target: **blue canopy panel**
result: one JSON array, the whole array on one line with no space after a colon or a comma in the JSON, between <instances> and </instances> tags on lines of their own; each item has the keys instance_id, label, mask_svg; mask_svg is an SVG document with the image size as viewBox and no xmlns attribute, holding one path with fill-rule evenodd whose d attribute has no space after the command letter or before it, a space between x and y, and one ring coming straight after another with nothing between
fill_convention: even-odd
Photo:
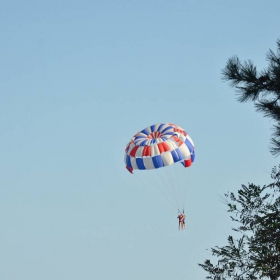
<instances>
[{"instance_id":1,"label":"blue canopy panel","mask_svg":"<svg viewBox=\"0 0 280 280\"><path fill-rule=\"evenodd\" d=\"M155 168L159 168L164 166L164 164L161 156L160 155L152 157L153 163Z\"/></svg>"}]
</instances>

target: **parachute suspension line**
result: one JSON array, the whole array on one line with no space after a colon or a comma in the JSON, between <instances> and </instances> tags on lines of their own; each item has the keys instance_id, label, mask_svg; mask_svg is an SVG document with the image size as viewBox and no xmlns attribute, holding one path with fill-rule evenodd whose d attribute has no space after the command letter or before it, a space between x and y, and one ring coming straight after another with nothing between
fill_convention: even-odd
<instances>
[{"instance_id":1,"label":"parachute suspension line","mask_svg":"<svg viewBox=\"0 0 280 280\"><path fill-rule=\"evenodd\" d=\"M169 183L170 187L171 185L171 191L172 189L173 196L175 199L177 206L178 210L180 207L180 199L179 201L178 195L176 191L174 183L170 175L168 168L166 168L166 173Z\"/></svg>"},{"instance_id":2,"label":"parachute suspension line","mask_svg":"<svg viewBox=\"0 0 280 280\"><path fill-rule=\"evenodd\" d=\"M164 187L167 192L168 197L173 197L173 201L175 201L177 206L176 208L178 208L178 202L176 198L177 197L173 195L175 194L173 193L171 188L170 187L170 183L169 185L167 181L164 177L165 176L166 177L166 173L165 171L167 170L158 170L155 174L157 175L158 179L160 179L161 183L161 190L163 185ZM164 175L164 176L163 177L162 174L161 174L163 171ZM155 180L158 182L160 180Z\"/></svg>"},{"instance_id":3,"label":"parachute suspension line","mask_svg":"<svg viewBox=\"0 0 280 280\"><path fill-rule=\"evenodd\" d=\"M166 190L169 194L170 197L173 197L173 201L175 201L177 206L176 208L179 209L180 207L180 201L179 201L174 182L175 181L171 179L173 178L174 180L174 176L170 176L170 169L169 171L167 167L166 169L162 170L159 170L161 171L157 173L159 177L162 181L164 186L165 186ZM163 174L159 173L162 172L163 172Z\"/></svg>"},{"instance_id":4,"label":"parachute suspension line","mask_svg":"<svg viewBox=\"0 0 280 280\"><path fill-rule=\"evenodd\" d=\"M184 208L182 212L181 213L180 209L178 209L178 214L184 214Z\"/></svg>"},{"instance_id":5,"label":"parachute suspension line","mask_svg":"<svg viewBox=\"0 0 280 280\"><path fill-rule=\"evenodd\" d=\"M189 169L185 171L188 171L186 172L185 187L184 205L185 208L187 198L189 193L191 180L190 181L191 175L192 171L193 172L192 168L187 168Z\"/></svg>"},{"instance_id":6,"label":"parachute suspension line","mask_svg":"<svg viewBox=\"0 0 280 280\"><path fill-rule=\"evenodd\" d=\"M184 191L183 204L183 209L186 205L186 201L188 193L189 185L189 174L190 170L187 170L186 174L186 178L184 187Z\"/></svg>"},{"instance_id":7,"label":"parachute suspension line","mask_svg":"<svg viewBox=\"0 0 280 280\"><path fill-rule=\"evenodd\" d=\"M174 207L174 202L173 204L167 195L166 195L162 189L162 185L165 185L161 182L159 182L159 180L155 178L152 174L152 172L155 176L159 177L159 175L156 171L156 173L152 171L150 173L148 170L147 174L149 174L149 176L153 182L152 186L153 185L157 185L157 190L160 190L160 194ZM160 178L161 180L161 177Z\"/></svg>"},{"instance_id":8,"label":"parachute suspension line","mask_svg":"<svg viewBox=\"0 0 280 280\"><path fill-rule=\"evenodd\" d=\"M164 202L172 208L176 207L169 199L164 193L156 191L159 189L154 187L155 185L159 185L158 184L154 178L153 178L150 173L149 176L151 180L146 180L140 175L137 174L140 172L134 172L134 175L142 181L146 187L151 188L152 190L156 195L161 197ZM145 172L145 174L149 173L150 172ZM154 182L151 182L152 181Z\"/></svg>"},{"instance_id":9,"label":"parachute suspension line","mask_svg":"<svg viewBox=\"0 0 280 280\"><path fill-rule=\"evenodd\" d=\"M175 167L177 176L178 176L178 184L180 192L181 195L180 195L182 203L182 207L183 211L184 211L186 195L186 183L184 179L185 173L186 171L184 167L179 164L178 163Z\"/></svg>"},{"instance_id":10,"label":"parachute suspension line","mask_svg":"<svg viewBox=\"0 0 280 280\"><path fill-rule=\"evenodd\" d=\"M182 171L182 167L180 163L174 165L175 173L174 171L175 175L176 179L177 177L177 191L180 198L180 208L181 210L184 206L184 193L182 185L182 176L180 171Z\"/></svg>"},{"instance_id":11,"label":"parachute suspension line","mask_svg":"<svg viewBox=\"0 0 280 280\"><path fill-rule=\"evenodd\" d=\"M168 183L166 179L166 176L164 172L165 171L167 170L162 170L162 169L158 171L160 172L153 172L153 174L158 178L153 177L152 179L158 183L159 188L166 198L170 201L172 201L172 204L174 208L178 208L178 204L176 198L172 192ZM164 177L163 175L164 173Z\"/></svg>"},{"instance_id":12,"label":"parachute suspension line","mask_svg":"<svg viewBox=\"0 0 280 280\"><path fill-rule=\"evenodd\" d=\"M161 177L160 172L152 172L156 170L154 170L150 172L147 172L149 175L151 179L157 187L157 188L155 189L160 190L160 194L172 205L172 208L178 208L172 199L170 199L170 195L167 194L169 193L164 192L164 188L161 187L164 186L166 190L166 185L167 187L165 180ZM153 177L156 176L157 178Z\"/></svg>"},{"instance_id":13,"label":"parachute suspension line","mask_svg":"<svg viewBox=\"0 0 280 280\"><path fill-rule=\"evenodd\" d=\"M178 179L178 184L179 192L181 199L182 203L181 205L183 210L185 207L185 205L188 191L188 187L189 171L190 171L189 168L183 168L178 164L176 165L175 166L176 176Z\"/></svg>"}]
</instances>

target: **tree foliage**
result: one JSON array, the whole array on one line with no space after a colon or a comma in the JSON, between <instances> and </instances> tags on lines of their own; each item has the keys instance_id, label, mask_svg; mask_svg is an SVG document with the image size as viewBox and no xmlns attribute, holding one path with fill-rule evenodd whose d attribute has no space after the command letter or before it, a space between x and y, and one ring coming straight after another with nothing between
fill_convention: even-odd
<instances>
[{"instance_id":1,"label":"tree foliage","mask_svg":"<svg viewBox=\"0 0 280 280\"><path fill-rule=\"evenodd\" d=\"M277 51L273 52L271 49L267 54L268 67L258 72L256 67L251 60L245 61L243 64L238 57L234 56L228 60L226 66L222 71L223 79L230 82L230 85L238 91L238 101L242 102L253 101L255 106L256 110L263 113L265 117L269 117L275 121L274 129L271 141L271 151L273 155L280 155L280 38L277 41Z\"/></svg>"},{"instance_id":2,"label":"tree foliage","mask_svg":"<svg viewBox=\"0 0 280 280\"><path fill-rule=\"evenodd\" d=\"M273 182L262 187L253 184L243 185L237 194L231 193L225 194L225 201L228 206L228 212L232 213L231 219L238 224L233 229L238 237L229 236L227 245L223 247L219 247L211 248L212 255L218 257L218 262L215 266L208 258L203 264L199 264L209 275L207 279L219 280L232 279L237 280L254 279L269 279L274 280L280 278L280 197L280 176L279 168L274 167L271 174Z\"/></svg>"}]
</instances>

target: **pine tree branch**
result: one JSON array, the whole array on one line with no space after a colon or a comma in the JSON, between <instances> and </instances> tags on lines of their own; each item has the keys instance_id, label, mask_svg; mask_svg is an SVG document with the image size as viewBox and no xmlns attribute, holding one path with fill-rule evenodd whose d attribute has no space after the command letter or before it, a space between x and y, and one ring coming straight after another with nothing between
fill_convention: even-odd
<instances>
[{"instance_id":1,"label":"pine tree branch","mask_svg":"<svg viewBox=\"0 0 280 280\"><path fill-rule=\"evenodd\" d=\"M256 67L250 59L242 63L241 63L240 59L236 56L229 58L224 69L222 71L222 79L229 82L231 87L235 88L237 95L237 99L240 103L251 101L253 102L257 111L263 113L265 117L268 117L280 124L280 49L280 38L277 41L277 49L276 53L271 50L268 51L266 58L268 62L268 67L258 72ZM280 155L280 138L278 138L280 131L277 126L277 133L272 135L271 146L270 152L274 155Z\"/></svg>"}]
</instances>

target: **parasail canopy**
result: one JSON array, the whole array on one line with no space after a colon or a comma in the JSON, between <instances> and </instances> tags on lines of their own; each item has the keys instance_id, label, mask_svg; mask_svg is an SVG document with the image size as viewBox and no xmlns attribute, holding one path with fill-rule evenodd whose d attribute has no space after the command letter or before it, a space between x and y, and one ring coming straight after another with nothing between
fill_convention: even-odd
<instances>
[{"instance_id":1,"label":"parasail canopy","mask_svg":"<svg viewBox=\"0 0 280 280\"><path fill-rule=\"evenodd\" d=\"M181 162L184 167L190 167L195 157L195 150L193 141L184 129L174 124L166 123L160 123L148 127L136 133L127 145L125 151L125 165L129 172L133 173L134 169L144 170L155 169L169 166L177 162Z\"/></svg>"}]
</instances>

